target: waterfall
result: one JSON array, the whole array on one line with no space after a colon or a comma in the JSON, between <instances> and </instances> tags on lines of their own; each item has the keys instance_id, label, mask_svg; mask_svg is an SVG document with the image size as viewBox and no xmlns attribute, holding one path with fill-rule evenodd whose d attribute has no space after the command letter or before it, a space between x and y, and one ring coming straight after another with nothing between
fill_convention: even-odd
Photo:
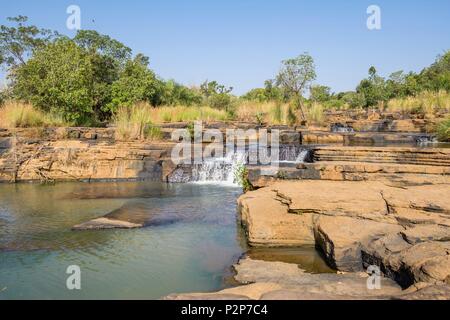
<instances>
[{"instance_id":1,"label":"waterfall","mask_svg":"<svg viewBox=\"0 0 450 320\"><path fill-rule=\"evenodd\" d=\"M334 133L353 133L354 131L354 130L351 126L338 123L334 123L336 124L331 125L330 131Z\"/></svg>"},{"instance_id":2,"label":"waterfall","mask_svg":"<svg viewBox=\"0 0 450 320\"><path fill-rule=\"evenodd\" d=\"M224 157L208 159L201 164L196 164L192 165L191 181L199 183L219 183L227 185L236 185L235 178L235 172L243 165L248 164L249 154L248 150L242 150L229 153ZM279 151L279 163L302 163L307 161L310 154L310 150L300 145L281 145Z\"/></svg>"},{"instance_id":3,"label":"waterfall","mask_svg":"<svg viewBox=\"0 0 450 320\"><path fill-rule=\"evenodd\" d=\"M192 168L192 174L191 181L202 183L220 183L228 185L237 185L235 181L235 171L247 162L248 152L238 152L228 153L225 157L215 158L205 160L202 164L194 164Z\"/></svg>"}]
</instances>

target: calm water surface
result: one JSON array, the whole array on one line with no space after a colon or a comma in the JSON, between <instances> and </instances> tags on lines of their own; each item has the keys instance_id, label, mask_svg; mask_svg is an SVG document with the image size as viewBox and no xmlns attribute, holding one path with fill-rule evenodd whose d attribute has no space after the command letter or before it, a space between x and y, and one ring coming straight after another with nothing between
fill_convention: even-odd
<instances>
[{"instance_id":1,"label":"calm water surface","mask_svg":"<svg viewBox=\"0 0 450 320\"><path fill-rule=\"evenodd\" d=\"M243 236L236 217L236 200L241 192L240 188L208 184L167 184L150 182L64 183L53 185L25 184L0 184L0 299L155 299L171 293L216 291L230 284L231 266L247 250ZM140 229L72 231L72 226L106 214L117 209L130 214L144 214L170 217L159 224ZM328 272L320 256L312 249L264 250L252 250L250 255L256 258L297 263L308 271ZM78 265L81 269L81 290L67 290L66 285L66 268L71 265Z\"/></svg>"}]
</instances>

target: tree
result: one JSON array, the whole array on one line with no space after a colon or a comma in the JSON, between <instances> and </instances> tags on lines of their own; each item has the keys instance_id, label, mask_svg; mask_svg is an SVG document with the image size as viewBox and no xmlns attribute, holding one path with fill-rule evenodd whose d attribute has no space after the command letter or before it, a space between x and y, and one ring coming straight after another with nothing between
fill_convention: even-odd
<instances>
[{"instance_id":1,"label":"tree","mask_svg":"<svg viewBox=\"0 0 450 320\"><path fill-rule=\"evenodd\" d=\"M316 77L315 66L313 58L308 53L304 53L295 58L289 59L282 61L282 67L277 77L277 83L289 94L291 98L295 99L299 106L304 120L306 120L304 112L302 97L305 90L309 87L311 83Z\"/></svg>"},{"instance_id":2,"label":"tree","mask_svg":"<svg viewBox=\"0 0 450 320\"><path fill-rule=\"evenodd\" d=\"M17 67L13 80L13 93L16 98L29 101L44 111L56 113L61 115L68 121L77 123L81 123L86 119L94 116L92 93L90 90L93 79L93 72L92 61L84 50L68 39L59 39L53 43L49 44L42 49L35 51L34 55L25 63Z\"/></svg>"},{"instance_id":3,"label":"tree","mask_svg":"<svg viewBox=\"0 0 450 320\"><path fill-rule=\"evenodd\" d=\"M373 66L369 68L369 79L363 79L360 83L356 89L357 93L364 95L365 104L364 107L374 106L380 101L385 101L388 97L386 93L385 86L385 82L383 78L377 75L377 70Z\"/></svg>"},{"instance_id":4,"label":"tree","mask_svg":"<svg viewBox=\"0 0 450 320\"><path fill-rule=\"evenodd\" d=\"M123 63L131 59L132 51L129 47L126 46L122 43L105 35L100 34L96 31L92 30L79 30L73 40L76 44L90 52L97 53L102 56L109 57L114 61L117 61Z\"/></svg>"},{"instance_id":5,"label":"tree","mask_svg":"<svg viewBox=\"0 0 450 320\"><path fill-rule=\"evenodd\" d=\"M112 97L111 102L106 107L107 110L112 112L116 111L119 106L130 106L136 102L145 101L157 106L158 102L157 89L160 84L154 73L148 68L149 58L139 53L134 59L127 61L123 70L119 75L119 79L112 84Z\"/></svg>"},{"instance_id":6,"label":"tree","mask_svg":"<svg viewBox=\"0 0 450 320\"><path fill-rule=\"evenodd\" d=\"M320 85L314 85L310 87L310 99L315 102L325 102L331 99L331 91L330 93L331 88L326 86Z\"/></svg>"},{"instance_id":7,"label":"tree","mask_svg":"<svg viewBox=\"0 0 450 320\"><path fill-rule=\"evenodd\" d=\"M41 29L35 26L27 25L28 18L25 16L18 16L16 17L7 17L8 21L16 24L17 25L12 27L4 25L0 25L0 65L4 64L8 67L16 67L19 65L23 65L36 49L44 47L52 38L57 37L57 33L46 29Z\"/></svg>"}]
</instances>

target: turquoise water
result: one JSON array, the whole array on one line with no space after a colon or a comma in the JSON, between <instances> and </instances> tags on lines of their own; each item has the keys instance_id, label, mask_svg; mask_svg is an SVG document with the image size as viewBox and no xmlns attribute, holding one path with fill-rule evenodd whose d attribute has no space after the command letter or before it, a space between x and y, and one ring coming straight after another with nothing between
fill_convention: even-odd
<instances>
[{"instance_id":1,"label":"turquoise water","mask_svg":"<svg viewBox=\"0 0 450 320\"><path fill-rule=\"evenodd\" d=\"M0 299L156 299L173 292L213 291L223 288L230 273L230 267L246 249L236 219L236 199L242 191L238 188L215 185L185 184L166 184L150 182L127 182L109 183L65 183L53 185L22 184L10 185L0 185ZM177 218L162 224L139 229L123 230L118 229L112 230L72 231L71 227L82 222L101 216L124 206L132 216L134 208L142 213L143 208L151 214L170 215ZM66 285L66 268L71 265L78 265L81 270L81 290L67 290Z\"/></svg>"}]
</instances>

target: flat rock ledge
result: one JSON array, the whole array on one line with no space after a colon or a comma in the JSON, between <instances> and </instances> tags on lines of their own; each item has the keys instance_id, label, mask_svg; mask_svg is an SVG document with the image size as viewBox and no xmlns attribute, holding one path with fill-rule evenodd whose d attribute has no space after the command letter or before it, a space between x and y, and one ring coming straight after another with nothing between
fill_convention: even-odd
<instances>
[{"instance_id":1,"label":"flat rock ledge","mask_svg":"<svg viewBox=\"0 0 450 320\"><path fill-rule=\"evenodd\" d=\"M445 285L421 283L404 290L395 282L388 278L382 277L378 287L367 286L373 282L367 273L360 272L356 273L331 273L313 274L307 273L294 264L279 262L271 262L244 258L235 265L236 274L235 279L243 285L211 293L194 293L172 294L162 298L168 300L329 300L394 299L450 299L450 287Z\"/></svg>"},{"instance_id":2,"label":"flat rock ledge","mask_svg":"<svg viewBox=\"0 0 450 320\"><path fill-rule=\"evenodd\" d=\"M360 272L372 265L378 266L385 275L394 280L404 289L422 282L439 285L450 285L450 197L450 183L398 187L374 181L334 181L304 180L302 181L279 181L270 186L246 193L239 198L238 205L242 224L246 231L249 243L253 246L291 246L314 245L323 252L328 264L337 270L348 272Z\"/></svg>"}]
</instances>

